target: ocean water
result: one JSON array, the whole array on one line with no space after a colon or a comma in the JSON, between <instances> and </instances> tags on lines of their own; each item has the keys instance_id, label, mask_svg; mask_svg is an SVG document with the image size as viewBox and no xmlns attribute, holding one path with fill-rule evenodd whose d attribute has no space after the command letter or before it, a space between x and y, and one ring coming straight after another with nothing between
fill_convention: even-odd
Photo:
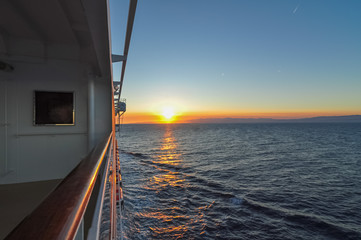
<instances>
[{"instance_id":1,"label":"ocean water","mask_svg":"<svg viewBox=\"0 0 361 240\"><path fill-rule=\"evenodd\" d=\"M284 124L187 124L165 125L123 125L118 136L124 195L123 234L125 239L361 239L361 124L330 123L320 124L282 123Z\"/></svg>"}]
</instances>

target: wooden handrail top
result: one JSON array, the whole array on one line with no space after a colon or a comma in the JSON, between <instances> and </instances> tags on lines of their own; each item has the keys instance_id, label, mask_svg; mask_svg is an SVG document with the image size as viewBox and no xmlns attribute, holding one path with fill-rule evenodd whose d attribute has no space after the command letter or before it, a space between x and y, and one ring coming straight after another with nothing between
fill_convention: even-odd
<instances>
[{"instance_id":1,"label":"wooden handrail top","mask_svg":"<svg viewBox=\"0 0 361 240\"><path fill-rule=\"evenodd\" d=\"M112 133L96 146L77 166L37 208L18 225L5 239L73 239L75 235L84 214L96 180L99 170L113 135Z\"/></svg>"}]
</instances>

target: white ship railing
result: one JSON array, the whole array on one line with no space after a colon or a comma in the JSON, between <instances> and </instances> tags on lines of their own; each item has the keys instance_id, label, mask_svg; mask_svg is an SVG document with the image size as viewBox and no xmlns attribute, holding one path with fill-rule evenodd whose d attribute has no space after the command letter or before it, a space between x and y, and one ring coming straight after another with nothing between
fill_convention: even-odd
<instances>
[{"instance_id":1,"label":"white ship railing","mask_svg":"<svg viewBox=\"0 0 361 240\"><path fill-rule=\"evenodd\" d=\"M15 228L5 239L75 239L101 239L112 239L117 239L117 210L116 202L117 174L118 170L114 167L118 158L116 148L117 144L113 131L109 136L96 146L57 187L38 207ZM109 220L106 224L108 229L100 231L101 220L105 191L105 186L109 180L109 202Z\"/></svg>"}]
</instances>

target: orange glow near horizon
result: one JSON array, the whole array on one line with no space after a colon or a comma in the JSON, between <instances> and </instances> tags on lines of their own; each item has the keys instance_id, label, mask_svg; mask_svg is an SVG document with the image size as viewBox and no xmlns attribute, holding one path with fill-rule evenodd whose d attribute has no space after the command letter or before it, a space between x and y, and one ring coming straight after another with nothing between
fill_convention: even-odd
<instances>
[{"instance_id":1,"label":"orange glow near horizon","mask_svg":"<svg viewBox=\"0 0 361 240\"><path fill-rule=\"evenodd\" d=\"M259 112L199 112L177 113L173 109L173 115L169 114L165 114L161 111L155 115L154 113L126 112L125 114L123 123L128 124L161 124L184 123L188 123L194 121L192 120L201 119L212 118L216 119L221 118L263 118L286 119L305 118L321 116L331 116L354 115L360 115L361 113L360 111L316 111L282 112L265 112L267 111ZM170 117L168 120L166 116Z\"/></svg>"}]
</instances>

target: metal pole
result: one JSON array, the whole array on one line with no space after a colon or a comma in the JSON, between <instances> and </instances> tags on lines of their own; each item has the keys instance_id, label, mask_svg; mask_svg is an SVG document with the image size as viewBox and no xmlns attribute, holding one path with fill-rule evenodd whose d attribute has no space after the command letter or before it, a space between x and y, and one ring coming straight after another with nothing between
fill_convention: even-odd
<instances>
[{"instance_id":1,"label":"metal pole","mask_svg":"<svg viewBox=\"0 0 361 240\"><path fill-rule=\"evenodd\" d=\"M94 76L89 76L88 87L88 150L90 150L94 147L95 141L95 81Z\"/></svg>"}]
</instances>

